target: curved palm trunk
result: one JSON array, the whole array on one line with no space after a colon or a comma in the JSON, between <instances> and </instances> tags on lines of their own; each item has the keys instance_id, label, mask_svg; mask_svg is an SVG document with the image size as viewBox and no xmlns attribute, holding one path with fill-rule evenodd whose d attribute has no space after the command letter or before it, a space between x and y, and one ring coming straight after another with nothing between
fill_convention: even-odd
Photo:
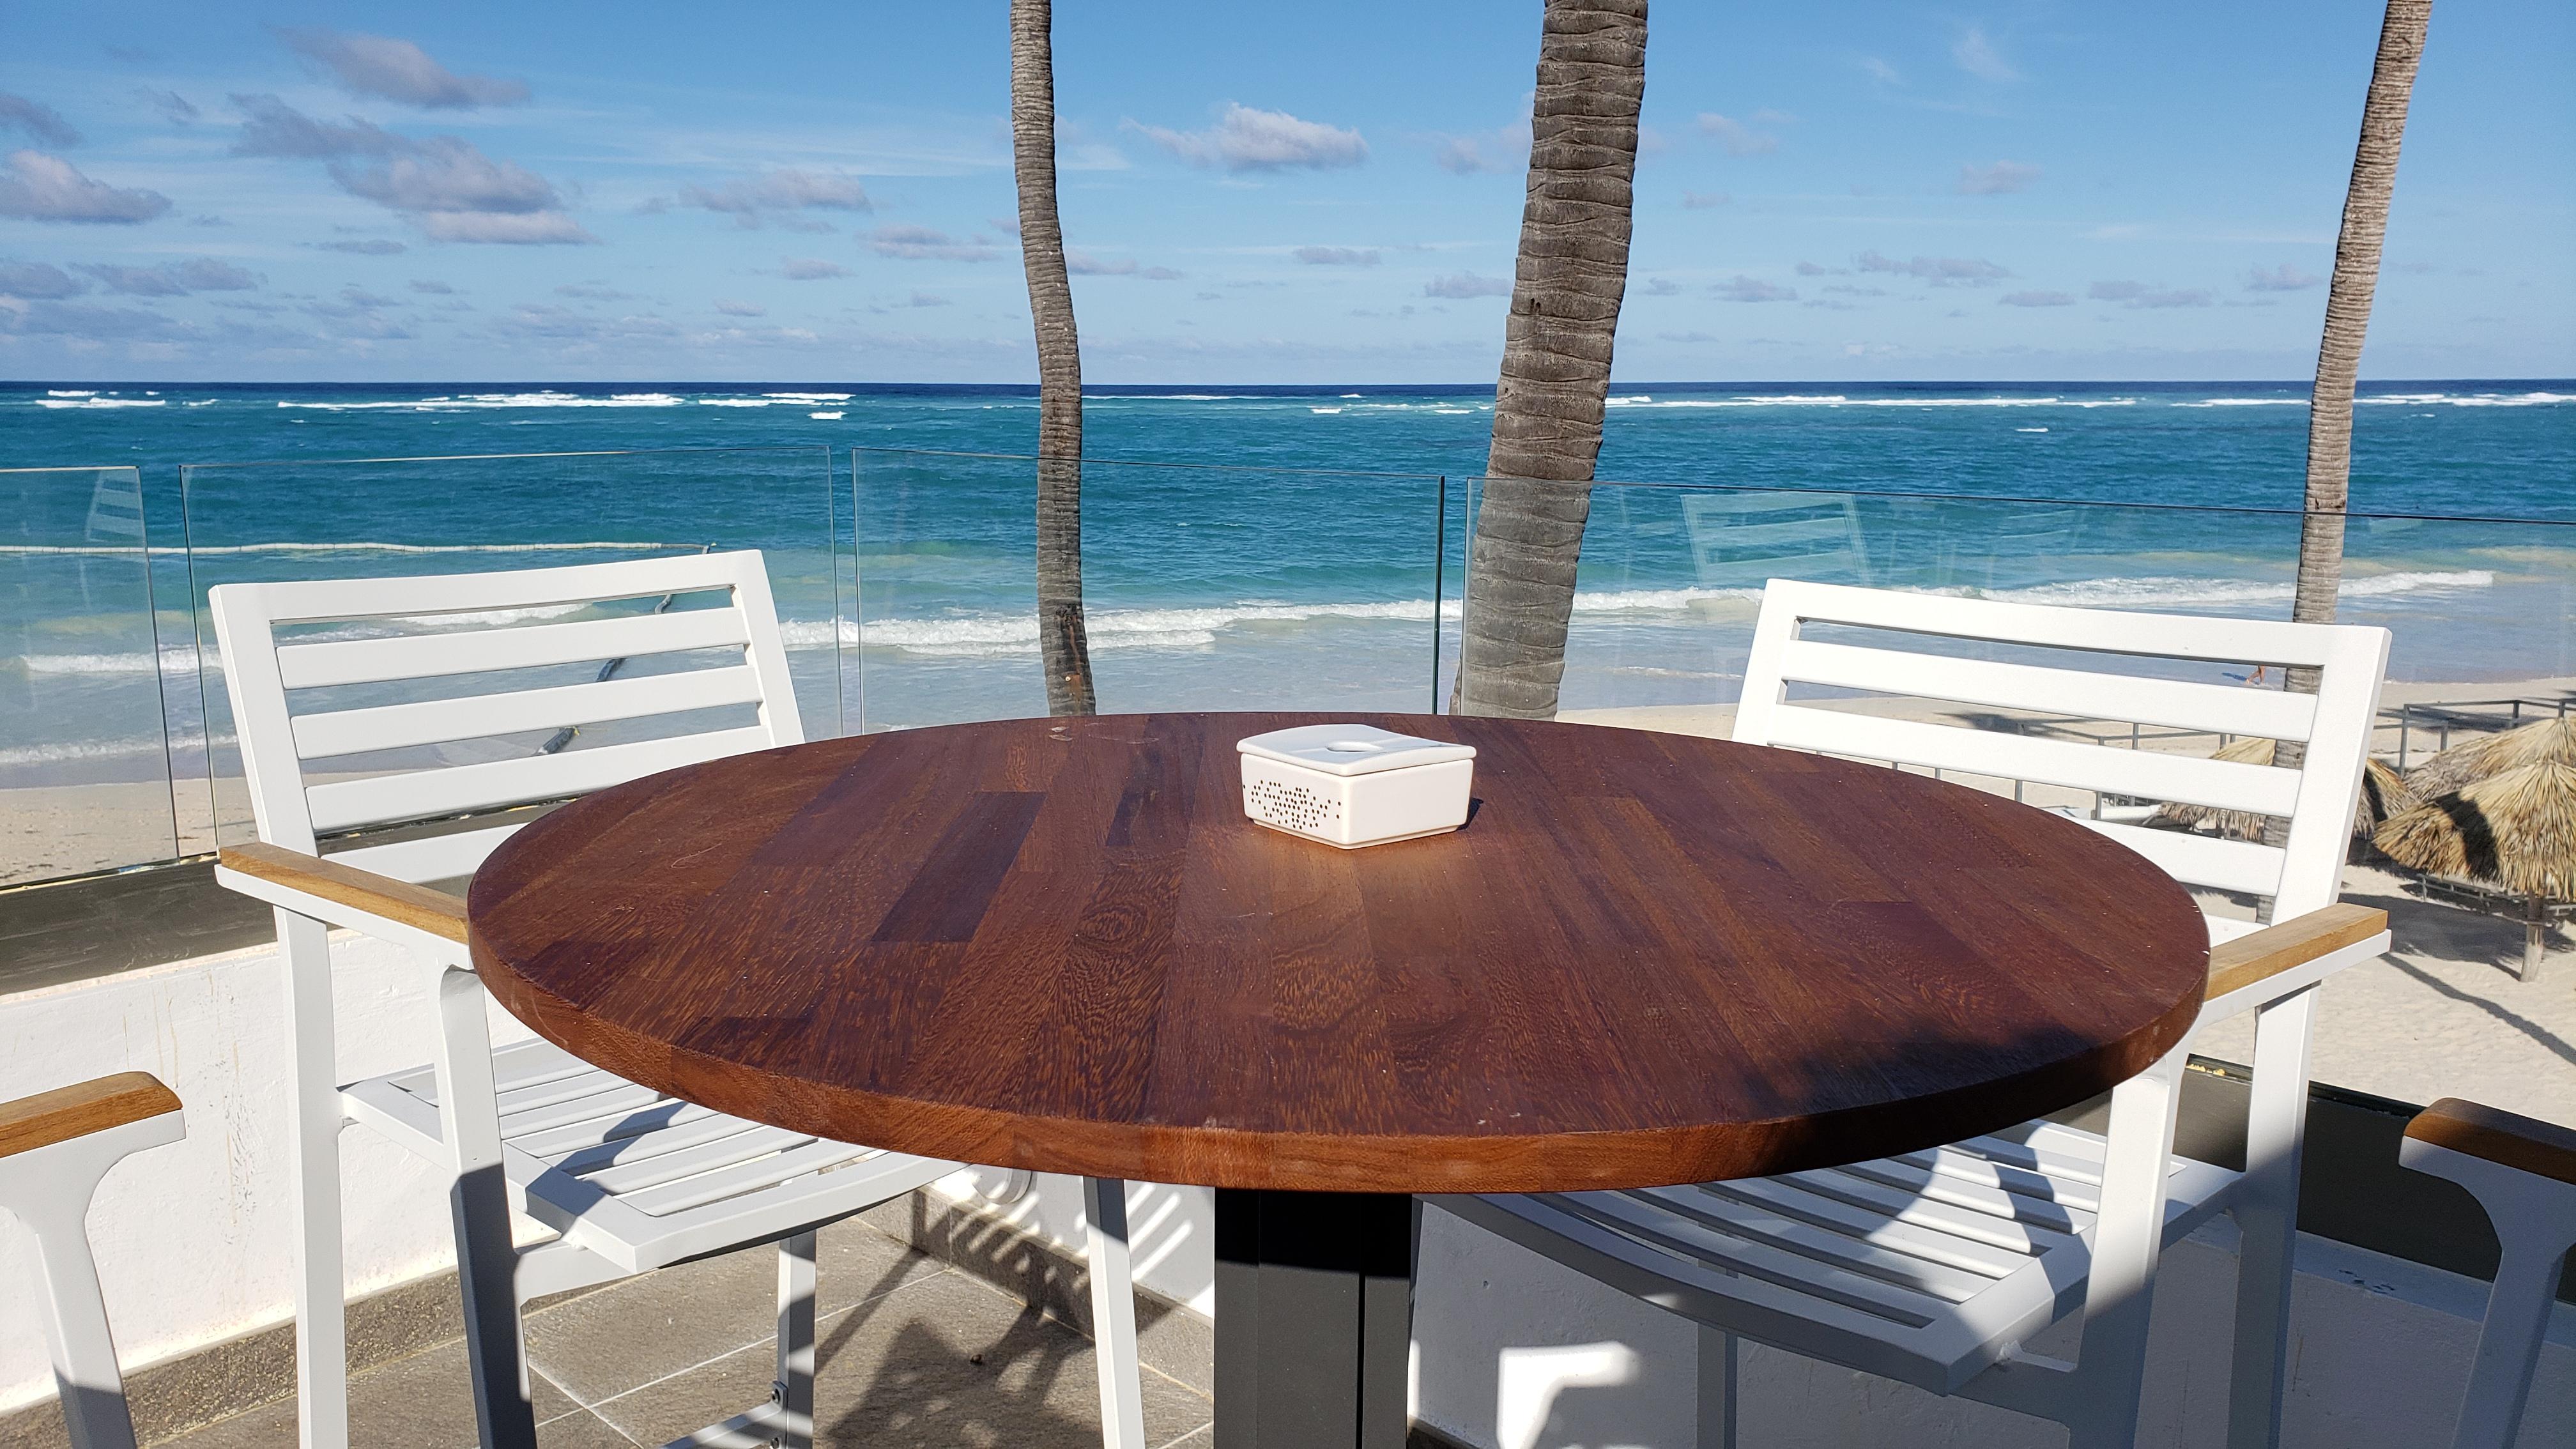
<instances>
[{"instance_id":1,"label":"curved palm trunk","mask_svg":"<svg viewBox=\"0 0 2576 1449\"><path fill-rule=\"evenodd\" d=\"M1050 0L1014 0L1010 8L1012 124L1020 236L1035 337L1041 402L1036 500L1036 581L1040 641L1050 715L1093 714L1096 706L1084 624L1081 569L1081 472L1082 424L1079 343L1057 208Z\"/></svg>"},{"instance_id":2,"label":"curved palm trunk","mask_svg":"<svg viewBox=\"0 0 2576 1449\"><path fill-rule=\"evenodd\" d=\"M1455 711L1523 718L1550 718L1556 713L1568 625L1626 275L1647 28L1647 0L1546 0L1536 80L1526 204L1496 400L1485 489L1470 549Z\"/></svg>"},{"instance_id":3,"label":"curved palm trunk","mask_svg":"<svg viewBox=\"0 0 2576 1449\"><path fill-rule=\"evenodd\" d=\"M2303 522L2293 616L2299 622L2330 622L2335 615L2342 570L2344 515L2348 502L2354 396L2411 92L2428 29L2431 0L2388 0L2381 39L2368 92L2330 286L2311 406ZM2292 687L2314 691L2314 671L2293 671Z\"/></svg>"}]
</instances>

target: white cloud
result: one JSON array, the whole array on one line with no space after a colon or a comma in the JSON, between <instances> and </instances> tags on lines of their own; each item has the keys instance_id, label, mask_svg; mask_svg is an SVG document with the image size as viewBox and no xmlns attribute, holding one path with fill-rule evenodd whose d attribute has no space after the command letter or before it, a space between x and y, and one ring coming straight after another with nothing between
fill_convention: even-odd
<instances>
[{"instance_id":1,"label":"white cloud","mask_svg":"<svg viewBox=\"0 0 2576 1449\"><path fill-rule=\"evenodd\" d=\"M599 240L561 211L541 211L515 214L442 211L421 213L413 218L430 239L462 243L517 245L594 244Z\"/></svg>"},{"instance_id":2,"label":"white cloud","mask_svg":"<svg viewBox=\"0 0 2576 1449\"><path fill-rule=\"evenodd\" d=\"M50 264L0 262L0 297L11 297L26 300L56 300L78 295L88 289L85 283Z\"/></svg>"},{"instance_id":3,"label":"white cloud","mask_svg":"<svg viewBox=\"0 0 2576 1449\"><path fill-rule=\"evenodd\" d=\"M1321 246L1300 246L1291 253L1297 262L1308 265L1350 267L1373 267L1381 262L1381 252L1375 248L1356 248Z\"/></svg>"},{"instance_id":4,"label":"white cloud","mask_svg":"<svg viewBox=\"0 0 2576 1449\"><path fill-rule=\"evenodd\" d=\"M172 207L169 198L151 190L117 188L92 179L58 158L31 150L20 150L6 157L7 174L0 174L0 217L79 224L136 224L159 217Z\"/></svg>"},{"instance_id":5,"label":"white cloud","mask_svg":"<svg viewBox=\"0 0 2576 1449\"><path fill-rule=\"evenodd\" d=\"M870 236L869 246L879 255L906 260L988 260L995 254L990 246L962 240L929 228L901 224L878 227Z\"/></svg>"},{"instance_id":6,"label":"white cloud","mask_svg":"<svg viewBox=\"0 0 2576 1449\"><path fill-rule=\"evenodd\" d=\"M848 275L847 269L839 264L824 259L783 257L781 261L781 274L789 280L804 281L830 279Z\"/></svg>"},{"instance_id":7,"label":"white cloud","mask_svg":"<svg viewBox=\"0 0 2576 1449\"><path fill-rule=\"evenodd\" d=\"M40 143L65 148L80 145L83 137L60 113L49 106L26 97L0 91L0 129L14 127Z\"/></svg>"},{"instance_id":8,"label":"white cloud","mask_svg":"<svg viewBox=\"0 0 2576 1449\"><path fill-rule=\"evenodd\" d=\"M175 91L138 87L134 94L172 123L182 125L192 123L202 115L201 109Z\"/></svg>"},{"instance_id":9,"label":"white cloud","mask_svg":"<svg viewBox=\"0 0 2576 1449\"><path fill-rule=\"evenodd\" d=\"M1679 295L1685 290L1677 283L1665 277L1649 278L1644 288L1645 295L1664 297Z\"/></svg>"},{"instance_id":10,"label":"white cloud","mask_svg":"<svg viewBox=\"0 0 2576 1449\"><path fill-rule=\"evenodd\" d=\"M772 219L796 228L797 220L784 214L805 210L871 211L874 205L857 179L846 175L778 168L749 179L737 179L713 188L693 184L679 190L677 204L734 216L739 226L756 229Z\"/></svg>"},{"instance_id":11,"label":"white cloud","mask_svg":"<svg viewBox=\"0 0 2576 1449\"><path fill-rule=\"evenodd\" d=\"M2246 290L2271 292L2302 290L2320 285L2323 279L2305 272L2290 264L2285 263L2275 269L2267 270L2258 266L2252 269L2246 284Z\"/></svg>"},{"instance_id":12,"label":"white cloud","mask_svg":"<svg viewBox=\"0 0 2576 1449\"><path fill-rule=\"evenodd\" d=\"M2132 309L2167 309L2211 306L2214 301L2213 294L2204 289L2162 289L2132 280L2106 280L2093 283L2086 294L2093 300L2116 301Z\"/></svg>"},{"instance_id":13,"label":"white cloud","mask_svg":"<svg viewBox=\"0 0 2576 1449\"><path fill-rule=\"evenodd\" d=\"M752 318L766 316L766 308L742 299L715 299L712 305L718 313L729 316Z\"/></svg>"},{"instance_id":14,"label":"white cloud","mask_svg":"<svg viewBox=\"0 0 2576 1449\"><path fill-rule=\"evenodd\" d=\"M1683 195L1683 206L1687 209L1707 209L1725 206L1731 203L1731 194L1722 192L1685 191Z\"/></svg>"},{"instance_id":15,"label":"white cloud","mask_svg":"<svg viewBox=\"0 0 2576 1449\"><path fill-rule=\"evenodd\" d=\"M273 95L235 95L231 98L247 119L231 150L238 155L327 160L328 175L345 191L407 216L427 235L436 240L519 245L593 243L598 241L566 213L552 184L515 163L490 157L459 136L434 136L421 141L392 133L354 116L336 124L300 114ZM357 158L373 158L375 165L357 166Z\"/></svg>"},{"instance_id":16,"label":"white cloud","mask_svg":"<svg viewBox=\"0 0 2576 1449\"><path fill-rule=\"evenodd\" d=\"M1717 140L1730 156L1742 157L1764 154L1777 150L1779 143L1778 136L1755 130L1722 114L1709 112L1698 115L1697 126L1701 132Z\"/></svg>"},{"instance_id":17,"label":"white cloud","mask_svg":"<svg viewBox=\"0 0 2576 1449\"><path fill-rule=\"evenodd\" d=\"M1953 44L1951 52L1953 59L1962 70L1977 78L1993 82L2009 82L2021 79L2021 73L2005 60L1980 26L1970 26Z\"/></svg>"},{"instance_id":18,"label":"white cloud","mask_svg":"<svg viewBox=\"0 0 2576 1449\"><path fill-rule=\"evenodd\" d=\"M2007 160L2001 160L1989 166L1962 165L1956 187L1959 193L1967 195L1995 195L2015 193L2025 190L2043 174L2041 167Z\"/></svg>"},{"instance_id":19,"label":"white cloud","mask_svg":"<svg viewBox=\"0 0 2576 1449\"><path fill-rule=\"evenodd\" d=\"M1874 79L1880 83L1890 85L1903 85L1902 77L1896 68L1882 58L1865 55L1857 58L1857 64Z\"/></svg>"},{"instance_id":20,"label":"white cloud","mask_svg":"<svg viewBox=\"0 0 2576 1449\"><path fill-rule=\"evenodd\" d=\"M2072 305L2077 300L2071 294L2058 291L2038 291L2034 290L2006 294L1998 299L1999 304L2020 307L2056 307Z\"/></svg>"},{"instance_id":21,"label":"white cloud","mask_svg":"<svg viewBox=\"0 0 2576 1449\"><path fill-rule=\"evenodd\" d=\"M150 266L87 264L76 269L96 279L108 292L138 296L177 296L203 291L240 291L257 289L263 279L245 269L213 258L197 257Z\"/></svg>"},{"instance_id":22,"label":"white cloud","mask_svg":"<svg viewBox=\"0 0 2576 1449\"><path fill-rule=\"evenodd\" d=\"M375 97L430 109L469 109L486 105L512 105L528 100L531 92L525 82L452 73L412 42L390 37L340 33L325 29L281 29L278 33L289 47L323 65L353 95Z\"/></svg>"},{"instance_id":23,"label":"white cloud","mask_svg":"<svg viewBox=\"0 0 2576 1449\"><path fill-rule=\"evenodd\" d=\"M410 281L409 288L412 292L427 295L453 295L457 289L444 281L423 279Z\"/></svg>"},{"instance_id":24,"label":"white cloud","mask_svg":"<svg viewBox=\"0 0 2576 1449\"><path fill-rule=\"evenodd\" d=\"M1136 128L1178 157L1196 166L1221 168L1233 173L1352 167L1365 163L1369 153L1360 131L1301 119L1285 112L1262 110L1231 102L1217 125L1209 131L1183 132L1141 125Z\"/></svg>"},{"instance_id":25,"label":"white cloud","mask_svg":"<svg viewBox=\"0 0 2576 1449\"><path fill-rule=\"evenodd\" d=\"M1469 272L1438 277L1424 285L1424 296L1451 299L1467 299L1490 296L1508 297L1512 294L1513 284L1509 279L1488 277Z\"/></svg>"},{"instance_id":26,"label":"white cloud","mask_svg":"<svg viewBox=\"0 0 2576 1449\"><path fill-rule=\"evenodd\" d=\"M1140 265L1131 257L1112 260L1097 258L1076 249L1068 248L1065 253L1067 270L1070 275L1135 275Z\"/></svg>"},{"instance_id":27,"label":"white cloud","mask_svg":"<svg viewBox=\"0 0 2576 1449\"><path fill-rule=\"evenodd\" d=\"M387 239L346 239L334 241L302 244L317 249L359 255L395 255L409 250L404 243Z\"/></svg>"},{"instance_id":28,"label":"white cloud","mask_svg":"<svg viewBox=\"0 0 2576 1449\"><path fill-rule=\"evenodd\" d=\"M1796 300L1798 295L1795 289L1740 274L1726 282L1717 284L1711 289L1722 300L1747 303Z\"/></svg>"},{"instance_id":29,"label":"white cloud","mask_svg":"<svg viewBox=\"0 0 2576 1449\"><path fill-rule=\"evenodd\" d=\"M1926 280L1936 286L1959 284L1980 285L2012 275L2008 270L1986 259L1969 257L1933 257L1917 256L1903 260L1887 257L1873 250L1854 258L1857 270L1908 276Z\"/></svg>"}]
</instances>

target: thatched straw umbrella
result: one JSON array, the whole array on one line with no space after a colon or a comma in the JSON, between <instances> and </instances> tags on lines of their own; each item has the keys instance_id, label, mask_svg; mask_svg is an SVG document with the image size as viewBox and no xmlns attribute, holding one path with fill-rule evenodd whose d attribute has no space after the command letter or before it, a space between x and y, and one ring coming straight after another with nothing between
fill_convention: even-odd
<instances>
[{"instance_id":1,"label":"thatched straw umbrella","mask_svg":"<svg viewBox=\"0 0 2576 1449\"><path fill-rule=\"evenodd\" d=\"M2438 754L2409 772L2406 780L2419 798L2429 800L2455 792L2474 782L2520 766L2548 761L2576 766L2576 716L2561 716L2459 744Z\"/></svg>"},{"instance_id":2,"label":"thatched straw umbrella","mask_svg":"<svg viewBox=\"0 0 2576 1449\"><path fill-rule=\"evenodd\" d=\"M2375 844L2399 863L2427 873L2523 897L2528 930L2524 972L2526 979L2538 963L2551 901L2576 901L2576 764L2544 759L2507 769L2393 817L2376 832Z\"/></svg>"},{"instance_id":3,"label":"thatched straw umbrella","mask_svg":"<svg viewBox=\"0 0 2576 1449\"><path fill-rule=\"evenodd\" d=\"M2374 836L2380 848L2402 864L2437 875L2478 882L2518 894L2576 899L2576 765L2546 760L2509 769L2393 817Z\"/></svg>"},{"instance_id":4,"label":"thatched straw umbrella","mask_svg":"<svg viewBox=\"0 0 2576 1449\"><path fill-rule=\"evenodd\" d=\"M2385 820L2420 803L2408 783L2391 767L2374 758L2367 761L2351 830L2356 837L2369 838ZM2167 802L2147 821L2147 825L2192 830L2205 830L2225 838L2260 842L2264 837L2267 818L2257 813ZM2212 759L2267 766L2273 762L2276 742L2266 737L2248 737L2221 748Z\"/></svg>"}]
</instances>

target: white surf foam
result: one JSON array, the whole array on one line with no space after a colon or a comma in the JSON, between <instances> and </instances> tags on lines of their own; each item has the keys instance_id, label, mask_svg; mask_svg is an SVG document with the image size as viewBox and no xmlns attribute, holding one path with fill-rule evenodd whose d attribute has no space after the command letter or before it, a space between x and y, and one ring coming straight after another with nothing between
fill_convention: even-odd
<instances>
[{"instance_id":1,"label":"white surf foam","mask_svg":"<svg viewBox=\"0 0 2576 1449\"><path fill-rule=\"evenodd\" d=\"M843 411L818 411L809 412L809 418L813 420L830 421L840 421L845 415Z\"/></svg>"},{"instance_id":2,"label":"white surf foam","mask_svg":"<svg viewBox=\"0 0 2576 1449\"><path fill-rule=\"evenodd\" d=\"M278 408L334 412L399 411L423 412L553 408L621 408L682 406L686 399L666 393L621 394L604 397L546 391L528 393L455 395L396 401L325 401L279 400Z\"/></svg>"},{"instance_id":3,"label":"white surf foam","mask_svg":"<svg viewBox=\"0 0 2576 1449\"><path fill-rule=\"evenodd\" d=\"M79 410L155 407L166 406L166 400L157 398L123 398L89 395L81 395L76 397L48 397L35 400L38 406L54 410L72 409Z\"/></svg>"},{"instance_id":4,"label":"white surf foam","mask_svg":"<svg viewBox=\"0 0 2576 1449\"><path fill-rule=\"evenodd\" d=\"M2096 607L2152 607L2268 602L2292 599L2293 583L2167 576L2096 578L1983 592L1987 598ZM2344 580L2338 594L2345 598L2377 598L2416 595L2438 595L2493 586L2495 573L2486 570L2404 571Z\"/></svg>"}]
</instances>

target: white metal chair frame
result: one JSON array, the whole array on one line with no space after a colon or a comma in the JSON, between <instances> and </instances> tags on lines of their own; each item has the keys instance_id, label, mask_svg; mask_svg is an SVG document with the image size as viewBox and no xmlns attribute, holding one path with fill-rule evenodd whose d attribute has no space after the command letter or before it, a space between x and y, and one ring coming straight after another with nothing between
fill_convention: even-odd
<instances>
[{"instance_id":1,"label":"white metal chair frame","mask_svg":"<svg viewBox=\"0 0 2576 1449\"><path fill-rule=\"evenodd\" d=\"M719 1115L626 1082L539 1041L493 1050L459 900L417 884L469 875L517 823L318 854L321 833L436 819L576 795L666 768L803 739L762 555L747 551L500 573L218 586L209 595L261 844L224 850L217 879L276 908L293 1053L290 1169L295 1179L297 1364L302 1449L346 1449L348 1442L338 1131L361 1120L448 1168L477 1418L489 1449L534 1449L519 1305L528 1299L772 1240L780 1245L777 1376L770 1401L674 1445L810 1447L814 1358L814 1229L923 1187L960 1165L817 1140ZM348 928L409 948L433 978L441 1031L431 1066L343 1085L336 1078L329 929ZM752 706L756 724L349 780L307 781L307 760L627 720L720 705ZM1143 1449L1141 1407L1123 1183L1097 1182L1086 1193L1105 1440L1114 1449ZM509 685L464 697L291 714L287 691L578 664L698 650L740 651L738 665L533 688ZM722 590L722 607L491 628L492 617ZM277 637L282 626L440 617L469 625L443 633L305 642ZM523 1250L512 1245L512 1207L556 1230L557 1238Z\"/></svg>"},{"instance_id":2,"label":"white metal chair frame","mask_svg":"<svg viewBox=\"0 0 2576 1449\"><path fill-rule=\"evenodd\" d=\"M72 1449L134 1449L135 1437L127 1409L116 1350L84 1224L96 1190L106 1172L131 1153L180 1140L185 1134L180 1102L157 1079L136 1071L0 1105L0 1210L21 1220L36 1238L52 1367ZM13 1128L26 1128L31 1146L12 1146ZM83 1128L72 1125L81 1117L109 1124Z\"/></svg>"},{"instance_id":3,"label":"white metal chair frame","mask_svg":"<svg viewBox=\"0 0 2576 1449\"><path fill-rule=\"evenodd\" d=\"M2249 1010L2257 1014L2246 1169L2236 1173L2171 1156L2180 1086L2191 1039L2113 1092L2107 1137L2046 1123L1881 1162L1739 1183L1566 1196L1441 1199L1460 1216L1701 1325L1701 1443L1733 1446L1736 1335L1948 1394L1961 1394L2067 1424L2077 1449L2135 1443L2154 1272L2161 1249L2223 1210L2243 1228L2228 1432L2231 1449L2266 1449L2278 1439L2315 992L2327 975L2385 952L2384 913L2334 904L2388 646L2386 630L2046 607L1775 580L1767 585L1735 726L1736 741L2289 817L2286 845L2221 840L2083 819L2190 884L2271 897L2274 926L2214 919L2209 993L2194 1031ZM2306 747L2300 769L2270 768L1889 718L1789 701L1791 683L2297 741ZM1918 636L2169 659L2307 665L2323 671L2316 696L1827 642L1800 637L1806 624L1846 625ZM2080 1310L2081 1350L2072 1363L2027 1350L2032 1335Z\"/></svg>"},{"instance_id":4,"label":"white metal chair frame","mask_svg":"<svg viewBox=\"0 0 2576 1449\"><path fill-rule=\"evenodd\" d=\"M2576 1131L2455 1099L2434 1102L2411 1123L2399 1149L2401 1166L2458 1183L2479 1201L2498 1237L2502 1249L2455 1433L2454 1449L2510 1449L2520 1427L2564 1265L2576 1240Z\"/></svg>"}]
</instances>

